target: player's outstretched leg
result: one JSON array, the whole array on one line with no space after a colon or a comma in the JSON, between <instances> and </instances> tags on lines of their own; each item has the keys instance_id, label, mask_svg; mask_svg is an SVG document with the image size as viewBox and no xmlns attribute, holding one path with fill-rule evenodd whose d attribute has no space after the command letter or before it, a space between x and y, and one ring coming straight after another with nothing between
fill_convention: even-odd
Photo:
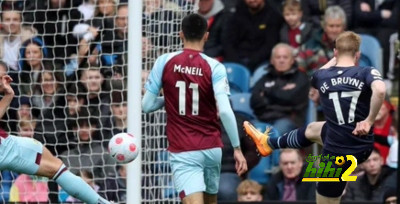
<instances>
[{"instance_id":1,"label":"player's outstretched leg","mask_svg":"<svg viewBox=\"0 0 400 204\"><path fill-rule=\"evenodd\" d=\"M243 124L244 129L246 133L253 141L256 145L257 149L261 156L267 156L271 154L274 149L291 148L303 148L308 146L315 142L321 144L322 144L321 136L321 132L325 122L313 122L305 127L299 128L286 133L282 136L278 137L270 137L269 134L270 128L268 128L264 134L258 130L249 122L245 121Z\"/></svg>"},{"instance_id":2,"label":"player's outstretched leg","mask_svg":"<svg viewBox=\"0 0 400 204\"><path fill-rule=\"evenodd\" d=\"M39 169L36 175L43 176L54 179L68 194L79 199L80 200L89 204L109 204L111 203L100 196L83 180L79 177L71 173L62 162L61 160L52 155L50 151L45 147L43 145L43 149L42 158L40 164Z\"/></svg>"}]
</instances>

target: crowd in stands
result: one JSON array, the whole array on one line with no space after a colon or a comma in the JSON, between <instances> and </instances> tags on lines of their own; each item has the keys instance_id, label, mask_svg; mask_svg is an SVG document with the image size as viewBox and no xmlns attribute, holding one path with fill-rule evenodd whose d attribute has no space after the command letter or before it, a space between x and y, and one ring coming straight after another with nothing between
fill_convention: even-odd
<instances>
[{"instance_id":1,"label":"crowd in stands","mask_svg":"<svg viewBox=\"0 0 400 204\"><path fill-rule=\"evenodd\" d=\"M13 79L13 86L16 96L7 114L0 122L0 134L10 134L34 138L41 142L54 154L61 158L73 173L81 176L103 196L120 203L126 200L125 166L117 165L107 152L107 143L113 134L127 131L127 93L128 9L127 0L1 0L0 41L0 60L7 64L7 72ZM382 67L378 67L387 83L392 84L399 64L391 44L390 37L398 35L400 0L199 0L198 13L208 20L209 37L203 52L223 63L240 64L251 77L239 79L246 82L256 79L248 90L231 90L233 95L239 92L248 94L247 103L251 110L246 114L235 110L239 128L243 120L252 120L272 125L275 130L281 134L305 124L310 101L308 95L310 74L333 57L336 37L345 30L352 30L358 33L372 35L380 44L382 52L376 52L383 58ZM235 174L234 162L227 136L223 135L225 145L220 186L219 200L257 201L266 200L298 201L315 199L315 183L301 183L305 167L302 151L286 150L281 152L279 162L267 168L277 167L279 172L269 171L266 184L246 179L247 175L239 177ZM348 186L344 199L357 201L390 199L397 163L398 140L394 106L387 100L382 108L375 125L376 149L361 167L359 179ZM143 29L142 45L143 81L147 78L148 71L159 55L180 48L179 30L181 17L195 8L193 0L143 0ZM176 196L172 189L170 180L158 175L169 173L165 151L167 144L165 137L165 113L142 114L143 137L152 136L144 140L143 146L155 149L157 154L145 156L142 171L147 175L142 178L143 187L142 198L157 199ZM13 172L1 171L0 200L20 202L75 201L59 189L56 183L27 175L18 175ZM241 145L250 170L263 160L256 156L254 145L241 134ZM232 66L232 75L237 70Z\"/></svg>"}]
</instances>

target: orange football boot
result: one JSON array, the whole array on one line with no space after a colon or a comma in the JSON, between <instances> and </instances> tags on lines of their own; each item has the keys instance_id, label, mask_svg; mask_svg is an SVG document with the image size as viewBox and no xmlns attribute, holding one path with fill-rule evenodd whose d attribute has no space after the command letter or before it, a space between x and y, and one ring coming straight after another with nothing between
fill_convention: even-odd
<instances>
[{"instance_id":1,"label":"orange football boot","mask_svg":"<svg viewBox=\"0 0 400 204\"><path fill-rule=\"evenodd\" d=\"M246 121L243 124L244 130L246 133L253 141L256 145L257 149L260 154L260 155L265 157L270 155L273 151L273 149L269 146L267 141L270 136L269 135L270 130L271 132L271 127L268 127L264 133L261 132L253 126L250 122Z\"/></svg>"}]
</instances>

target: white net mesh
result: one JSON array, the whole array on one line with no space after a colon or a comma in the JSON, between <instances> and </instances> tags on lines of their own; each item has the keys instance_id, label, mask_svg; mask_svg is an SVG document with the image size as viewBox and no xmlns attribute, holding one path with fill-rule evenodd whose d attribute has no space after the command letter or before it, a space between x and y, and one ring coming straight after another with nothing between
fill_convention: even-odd
<instances>
[{"instance_id":1,"label":"white net mesh","mask_svg":"<svg viewBox=\"0 0 400 204\"><path fill-rule=\"evenodd\" d=\"M170 203L179 203L180 200L173 186L172 176L169 168L168 155L166 150L167 142L165 133L166 115L164 110L153 113L143 114L142 121L143 148L142 152L143 156L143 170L142 168L143 181L142 202L151 202L166 201ZM155 59L163 53L168 52L176 51L182 47L179 37L180 24L183 16L196 10L197 1L193 1L177 0L173 1L161 0L143 0L144 9L143 28L144 39L143 37L143 71L142 78L143 82L147 77L148 73L151 69Z\"/></svg>"},{"instance_id":2,"label":"white net mesh","mask_svg":"<svg viewBox=\"0 0 400 204\"><path fill-rule=\"evenodd\" d=\"M43 143L53 154L62 159L72 172L88 179L101 196L120 203L126 200L124 166L116 165L109 155L106 147L110 138L117 133L126 131L127 51L127 18L128 14L127 1L119 0L7 0L1 2L0 59L8 65L16 96L5 117L1 121L1 129L10 134L35 138ZM166 116L164 111L158 111L154 113L142 115L143 146L142 151L142 195L143 203L168 202L174 203L180 201L173 187L166 150L167 144L165 133ZM155 60L162 53L175 51L181 47L178 35L181 18L195 10L195 0L143 0L143 78L150 71ZM10 201L29 202L45 201L60 202L74 201L53 182L39 178L20 175L7 171L1 171L0 199L4 204Z\"/></svg>"}]
</instances>

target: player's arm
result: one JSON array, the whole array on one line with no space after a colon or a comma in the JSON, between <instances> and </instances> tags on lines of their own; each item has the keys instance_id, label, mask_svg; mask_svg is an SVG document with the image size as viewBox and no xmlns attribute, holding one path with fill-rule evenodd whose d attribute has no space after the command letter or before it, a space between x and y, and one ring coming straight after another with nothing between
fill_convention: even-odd
<instances>
[{"instance_id":1,"label":"player's arm","mask_svg":"<svg viewBox=\"0 0 400 204\"><path fill-rule=\"evenodd\" d=\"M164 106L164 97L160 97L158 96L160 92L162 84L162 76L165 64L167 60L168 55L164 54L158 58L157 59L151 71L145 84L145 87L146 91L142 100L142 108L143 112L147 113L152 112L159 109Z\"/></svg>"},{"instance_id":2,"label":"player's arm","mask_svg":"<svg viewBox=\"0 0 400 204\"><path fill-rule=\"evenodd\" d=\"M353 132L354 135L365 135L369 133L371 127L374 123L377 115L381 107L385 97L386 89L385 83L381 80L376 80L371 83L372 94L371 98L369 114L366 119L356 124L356 127Z\"/></svg>"},{"instance_id":3,"label":"player's arm","mask_svg":"<svg viewBox=\"0 0 400 204\"><path fill-rule=\"evenodd\" d=\"M146 91L142 100L142 108L143 112L147 113L155 111L159 109L164 106L164 97L159 97L149 91Z\"/></svg>"},{"instance_id":4,"label":"player's arm","mask_svg":"<svg viewBox=\"0 0 400 204\"><path fill-rule=\"evenodd\" d=\"M230 104L229 97L228 98L229 92L229 86L228 81L226 75L226 69L222 64L218 64L216 68L213 71L212 79L213 85L214 93L216 100L221 121L228 135L230 141L234 149L235 167L238 175L240 176L247 171L247 163L245 158L240 148L240 142L238 132L236 119Z\"/></svg>"},{"instance_id":5,"label":"player's arm","mask_svg":"<svg viewBox=\"0 0 400 204\"><path fill-rule=\"evenodd\" d=\"M384 82L380 80L374 80L371 85L372 93L370 107L370 109L368 117L365 119L368 121L372 124L375 122L375 119L381 107L385 97L386 91L386 87Z\"/></svg>"},{"instance_id":6,"label":"player's arm","mask_svg":"<svg viewBox=\"0 0 400 204\"><path fill-rule=\"evenodd\" d=\"M12 78L8 75L5 75L1 77L1 78L0 86L3 90L4 95L0 102L0 117L1 119L4 115L13 99L14 95L15 94L13 89L11 87Z\"/></svg>"}]
</instances>

